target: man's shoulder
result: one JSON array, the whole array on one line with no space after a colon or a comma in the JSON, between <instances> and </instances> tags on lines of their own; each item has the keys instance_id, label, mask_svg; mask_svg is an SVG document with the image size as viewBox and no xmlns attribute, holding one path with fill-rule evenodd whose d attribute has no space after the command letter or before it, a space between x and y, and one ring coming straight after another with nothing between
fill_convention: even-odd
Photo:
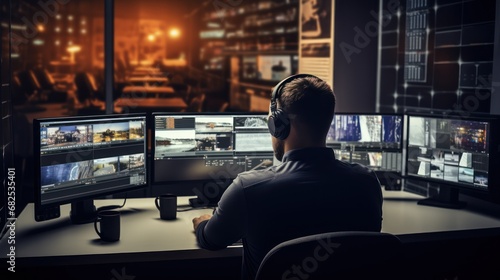
<instances>
[{"instance_id":1,"label":"man's shoulder","mask_svg":"<svg viewBox=\"0 0 500 280\"><path fill-rule=\"evenodd\" d=\"M369 168L361 164L357 163L350 163L336 160L336 165L340 172L347 175L348 174L354 177L366 178L375 176L375 172Z\"/></svg>"},{"instance_id":2,"label":"man's shoulder","mask_svg":"<svg viewBox=\"0 0 500 280\"><path fill-rule=\"evenodd\" d=\"M243 188L266 182L271 181L275 177L276 171L276 166L272 166L265 169L259 170L246 171L246 172L239 173L236 179Z\"/></svg>"}]
</instances>

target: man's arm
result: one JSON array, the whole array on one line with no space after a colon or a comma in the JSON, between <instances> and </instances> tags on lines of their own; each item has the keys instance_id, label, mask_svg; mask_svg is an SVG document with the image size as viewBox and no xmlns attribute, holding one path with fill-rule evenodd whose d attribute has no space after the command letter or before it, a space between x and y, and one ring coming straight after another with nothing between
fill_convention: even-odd
<instances>
[{"instance_id":1,"label":"man's arm","mask_svg":"<svg viewBox=\"0 0 500 280\"><path fill-rule=\"evenodd\" d=\"M193 226L195 233L198 227L201 222L209 220L212 216L213 215L207 214L201 215L203 216L193 218L192 223L193 221Z\"/></svg>"},{"instance_id":2,"label":"man's arm","mask_svg":"<svg viewBox=\"0 0 500 280\"><path fill-rule=\"evenodd\" d=\"M199 246L209 250L216 250L225 248L243 237L246 225L246 205L242 185L237 177L224 193L220 200L216 211L212 217L206 215L193 219L193 224Z\"/></svg>"}]
</instances>

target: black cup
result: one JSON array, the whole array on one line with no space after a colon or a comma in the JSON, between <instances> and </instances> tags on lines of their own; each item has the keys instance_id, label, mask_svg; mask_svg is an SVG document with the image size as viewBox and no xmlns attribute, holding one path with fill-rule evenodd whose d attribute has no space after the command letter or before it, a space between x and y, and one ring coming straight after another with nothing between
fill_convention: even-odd
<instances>
[{"instance_id":1,"label":"black cup","mask_svg":"<svg viewBox=\"0 0 500 280\"><path fill-rule=\"evenodd\" d=\"M155 204L157 208L160 212L160 218L163 220L172 220L176 219L177 209L177 196L173 194L163 194L165 195L161 195L155 199Z\"/></svg>"},{"instance_id":2,"label":"black cup","mask_svg":"<svg viewBox=\"0 0 500 280\"><path fill-rule=\"evenodd\" d=\"M96 220L94 222L94 226L96 233L100 236L101 240L109 242L119 241L120 237L120 212L112 210L107 210L105 211L98 212ZM97 223L100 223L100 231L98 230Z\"/></svg>"}]
</instances>

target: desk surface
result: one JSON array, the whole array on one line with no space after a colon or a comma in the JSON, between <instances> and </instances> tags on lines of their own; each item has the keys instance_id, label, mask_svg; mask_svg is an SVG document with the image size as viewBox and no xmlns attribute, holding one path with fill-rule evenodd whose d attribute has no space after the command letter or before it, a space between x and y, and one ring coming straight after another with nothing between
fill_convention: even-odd
<instances>
[{"instance_id":1,"label":"desk surface","mask_svg":"<svg viewBox=\"0 0 500 280\"><path fill-rule=\"evenodd\" d=\"M219 251L208 251L198 248L192 225L192 218L207 213L211 213L213 209L201 209L179 212L175 221L164 221L159 218L159 213L154 204L154 198L142 198L140 199L129 199L122 210L120 242L112 243L101 242L94 230L93 224L73 225L69 220L69 205L61 206L61 218L43 222L34 222L33 203L27 206L16 221L16 255L18 259L26 258L40 264L52 262L56 259L59 264L79 262L79 264L96 262L95 258L99 255L99 262L112 262L118 260L132 261L198 259L241 255L241 249L237 246ZM399 235L490 228L500 228L500 219L476 213L466 209L456 210L417 205L417 200L423 197L403 192L384 192L383 214L384 218L382 231ZM8 247L6 235L0 241L0 250L1 258L5 258ZM96 206L121 204L123 200L99 200L94 202ZM187 207L187 197L179 197L178 202L179 208Z\"/></svg>"},{"instance_id":2,"label":"desk surface","mask_svg":"<svg viewBox=\"0 0 500 280\"><path fill-rule=\"evenodd\" d=\"M32 258L38 264L44 263L41 258L51 257L53 263L55 257L59 262L71 264L77 261L70 257L78 257L78 264L95 262L95 255L99 255L99 262L116 261L119 253L121 260L151 260L188 259L223 256L241 255L240 250L232 251L231 249L217 252L209 252L198 248L192 224L192 218L205 214L212 213L213 209L199 209L182 212L178 212L177 219L172 221L164 221L159 218L159 211L155 208L154 198L146 198L142 199L128 199L125 207L121 209L121 233L119 241L112 243L102 242L95 231L93 223L81 224L72 224L69 218L70 205L62 205L61 210L61 218L37 223L34 218L34 205L29 203L16 221L15 237L17 258ZM107 205L120 205L124 200L110 199L112 200L98 200L94 202L97 207ZM8 247L6 235L0 242L0 252L2 252L2 258L6 256ZM179 197L178 204L179 208L187 206L187 197Z\"/></svg>"}]
</instances>

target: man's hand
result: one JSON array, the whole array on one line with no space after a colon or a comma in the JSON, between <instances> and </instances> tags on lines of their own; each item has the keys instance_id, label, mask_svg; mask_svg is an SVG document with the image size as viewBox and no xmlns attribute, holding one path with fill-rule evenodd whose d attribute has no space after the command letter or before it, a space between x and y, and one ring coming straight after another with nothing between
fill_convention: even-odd
<instances>
[{"instance_id":1,"label":"man's hand","mask_svg":"<svg viewBox=\"0 0 500 280\"><path fill-rule=\"evenodd\" d=\"M209 214L206 214L202 215L203 216L193 218L193 224L194 230L195 232L197 228L200 223L206 220L208 220L213 216Z\"/></svg>"}]
</instances>

